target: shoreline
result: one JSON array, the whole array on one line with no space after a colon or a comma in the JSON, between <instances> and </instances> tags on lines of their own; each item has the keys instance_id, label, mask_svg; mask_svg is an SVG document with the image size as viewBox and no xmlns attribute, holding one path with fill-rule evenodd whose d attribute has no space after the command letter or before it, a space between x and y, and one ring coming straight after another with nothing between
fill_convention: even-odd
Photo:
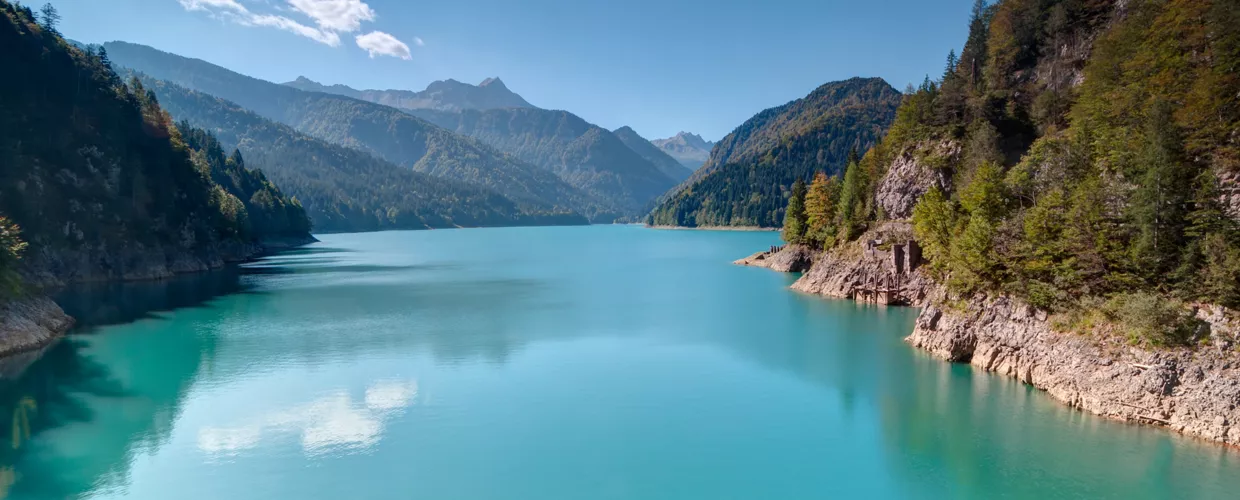
<instances>
[{"instance_id":1,"label":"shoreline","mask_svg":"<svg viewBox=\"0 0 1240 500\"><path fill-rule=\"evenodd\" d=\"M160 250L152 253L165 258L161 264L152 259L153 266L136 273L127 273L117 276L88 275L75 280L62 280L45 271L38 276L45 281L34 291L25 296L0 300L0 359L44 348L62 338L76 324L76 319L69 315L49 296L48 292L76 284L120 282L155 282L180 276L209 272L318 242L317 238L309 234L304 237L283 237L257 243L243 243L225 250L217 246L213 255L205 257L200 255L169 255ZM229 251L239 252L232 255Z\"/></svg>"},{"instance_id":2,"label":"shoreline","mask_svg":"<svg viewBox=\"0 0 1240 500\"><path fill-rule=\"evenodd\" d=\"M770 228L758 226L699 226L693 227L660 225L651 225L645 224L644 227L649 229L664 230L710 231L730 231L753 232L779 232L780 228Z\"/></svg>"},{"instance_id":3,"label":"shoreline","mask_svg":"<svg viewBox=\"0 0 1240 500\"><path fill-rule=\"evenodd\" d=\"M1134 346L1108 335L1077 335L1055 331L1046 313L1004 296L977 296L963 300L952 300L946 289L917 270L905 273L902 290L893 302L866 296L865 283L876 273L889 272L890 255L863 253L857 241L825 254L789 245L775 253L761 251L733 263L793 273L799 266L807 269L790 288L800 292L837 299L920 308L913 330L903 340L909 345L944 361L969 365L1007 378L1014 378L1047 394L1051 399L1075 409L1115 421L1162 428L1229 448L1240 448L1240 384L1240 358L1236 345L1240 340L1240 319L1220 306L1198 305L1197 317L1210 326L1212 342L1191 348L1149 349Z\"/></svg>"}]
</instances>

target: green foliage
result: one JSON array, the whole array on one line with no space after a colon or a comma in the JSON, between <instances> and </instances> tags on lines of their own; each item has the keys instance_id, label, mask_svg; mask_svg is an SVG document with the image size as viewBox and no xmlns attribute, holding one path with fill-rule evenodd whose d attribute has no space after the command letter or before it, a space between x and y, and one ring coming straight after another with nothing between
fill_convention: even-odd
<instances>
[{"instance_id":1,"label":"green foliage","mask_svg":"<svg viewBox=\"0 0 1240 500\"><path fill-rule=\"evenodd\" d=\"M746 226L779 227L783 222L789 188L795 180L808 181L819 171L831 176L839 175L847 168L849 152L873 147L894 118L901 96L882 79L855 79L823 85L806 97L757 114L720 141L708 162L653 210L647 221L654 225L703 226Z\"/></svg>"},{"instance_id":2,"label":"green foliage","mask_svg":"<svg viewBox=\"0 0 1240 500\"><path fill-rule=\"evenodd\" d=\"M807 190L804 181L798 179L794 182L785 215L782 236L785 241L792 244L804 243L808 227L805 200Z\"/></svg>"},{"instance_id":3,"label":"green foliage","mask_svg":"<svg viewBox=\"0 0 1240 500\"><path fill-rule=\"evenodd\" d=\"M21 293L22 286L18 270L18 262L27 245L20 237L21 229L6 217L0 215L0 299L12 297Z\"/></svg>"},{"instance_id":4,"label":"green foliage","mask_svg":"<svg viewBox=\"0 0 1240 500\"><path fill-rule=\"evenodd\" d=\"M807 242L819 248L833 247L836 240L838 227L835 223L837 205L840 195L840 186L835 178L819 172L815 176L806 194L804 204L807 224L806 237Z\"/></svg>"},{"instance_id":5,"label":"green foliage","mask_svg":"<svg viewBox=\"0 0 1240 500\"><path fill-rule=\"evenodd\" d=\"M1133 0L1118 17L1116 4L1103 0L1003 0L992 6L976 2L965 49L958 58L952 54L942 80L924 83L906 97L884 146L930 163L924 145L948 140L963 146L960 161L943 167L954 176L950 193L934 189L922 197L914 212L914 232L931 261L931 270L958 292L999 291L1016 295L1039 308L1066 311L1109 303L1107 319L1078 315L1082 321L1120 321L1139 342L1176 346L1191 341L1181 301L1205 301L1236 306L1240 301L1240 230L1221 204L1220 174L1240 170L1234 130L1240 130L1240 25L1240 4L1218 0ZM1091 51L1063 49L1096 38ZM1073 84L1083 67L1083 84Z\"/></svg>"},{"instance_id":6,"label":"green foliage","mask_svg":"<svg viewBox=\"0 0 1240 500\"><path fill-rule=\"evenodd\" d=\"M1180 301L1166 298L1156 293L1139 292L1116 295L1107 301L1102 310L1113 321L1120 325L1132 343L1165 347L1191 345L1203 329L1199 328L1201 322L1194 317L1191 310Z\"/></svg>"}]
</instances>

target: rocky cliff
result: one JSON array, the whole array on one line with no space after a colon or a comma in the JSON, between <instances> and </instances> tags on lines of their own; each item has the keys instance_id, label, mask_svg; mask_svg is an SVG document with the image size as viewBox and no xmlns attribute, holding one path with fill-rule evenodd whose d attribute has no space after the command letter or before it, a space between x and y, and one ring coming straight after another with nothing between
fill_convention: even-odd
<instances>
[{"instance_id":1,"label":"rocky cliff","mask_svg":"<svg viewBox=\"0 0 1240 500\"><path fill-rule=\"evenodd\" d=\"M51 299L44 297L33 297L16 299L0 303L0 357L38 348L63 335L73 324L74 320L69 316Z\"/></svg>"},{"instance_id":2,"label":"rocky cliff","mask_svg":"<svg viewBox=\"0 0 1240 500\"><path fill-rule=\"evenodd\" d=\"M791 288L804 292L838 298L922 307L913 332L905 339L908 343L946 361L964 363L1030 384L1069 406L1112 419L1167 428L1181 433L1240 447L1240 315L1217 306L1198 305L1196 314L1208 332L1205 343L1193 348L1154 350L1130 346L1120 335L1100 329L1088 335L1057 332L1047 314L1003 296L952 297L919 267L896 273L896 247L912 235L907 223L888 223L870 231L858 241L819 255L804 247L790 246L763 252L735 262L783 271L805 271Z\"/></svg>"}]
</instances>

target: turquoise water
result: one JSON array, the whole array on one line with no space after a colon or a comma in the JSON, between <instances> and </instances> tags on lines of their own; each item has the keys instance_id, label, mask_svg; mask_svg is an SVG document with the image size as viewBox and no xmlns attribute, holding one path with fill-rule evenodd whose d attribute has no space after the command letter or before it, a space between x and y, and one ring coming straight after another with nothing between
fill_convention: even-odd
<instances>
[{"instance_id":1,"label":"turquoise water","mask_svg":"<svg viewBox=\"0 0 1240 500\"><path fill-rule=\"evenodd\" d=\"M160 283L79 290L62 297L66 308L84 319L79 333L40 354L4 361L0 416L14 432L0 443L0 486L9 498L259 499L264 498L605 499L988 498L1230 498L1240 489L1240 463L1235 452L1161 431L1109 422L1063 408L1044 395L1015 382L928 358L900 341L911 330L916 311L825 300L788 291L793 277L728 263L777 242L773 233L658 231L629 226L491 229L327 235L322 242L242 269Z\"/></svg>"}]
</instances>

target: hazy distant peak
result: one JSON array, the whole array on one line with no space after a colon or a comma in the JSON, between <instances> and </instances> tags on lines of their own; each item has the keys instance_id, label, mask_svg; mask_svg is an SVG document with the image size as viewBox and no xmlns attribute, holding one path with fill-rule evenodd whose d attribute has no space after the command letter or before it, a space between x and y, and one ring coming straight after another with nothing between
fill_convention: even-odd
<instances>
[{"instance_id":1,"label":"hazy distant peak","mask_svg":"<svg viewBox=\"0 0 1240 500\"><path fill-rule=\"evenodd\" d=\"M439 80L430 83L425 90L418 92L407 90L358 90L342 85L325 85L300 75L296 80L284 84L302 90L338 94L405 109L429 109L454 112L469 109L483 110L501 108L531 108L535 107L507 88L498 77L487 78L476 86L453 79Z\"/></svg>"},{"instance_id":2,"label":"hazy distant peak","mask_svg":"<svg viewBox=\"0 0 1240 500\"><path fill-rule=\"evenodd\" d=\"M658 139L650 142L662 149L668 154L690 169L696 169L708 159L714 143L703 139L700 135L684 131L680 131L675 136L664 139Z\"/></svg>"},{"instance_id":3,"label":"hazy distant peak","mask_svg":"<svg viewBox=\"0 0 1240 500\"><path fill-rule=\"evenodd\" d=\"M613 133L619 134L624 133L631 133L637 135L641 135L636 133L631 127L626 125L621 127L614 130Z\"/></svg>"},{"instance_id":4,"label":"hazy distant peak","mask_svg":"<svg viewBox=\"0 0 1240 500\"><path fill-rule=\"evenodd\" d=\"M490 77L483 80L478 86L484 88L489 87L493 87L499 89L508 89L499 77Z\"/></svg>"}]
</instances>

